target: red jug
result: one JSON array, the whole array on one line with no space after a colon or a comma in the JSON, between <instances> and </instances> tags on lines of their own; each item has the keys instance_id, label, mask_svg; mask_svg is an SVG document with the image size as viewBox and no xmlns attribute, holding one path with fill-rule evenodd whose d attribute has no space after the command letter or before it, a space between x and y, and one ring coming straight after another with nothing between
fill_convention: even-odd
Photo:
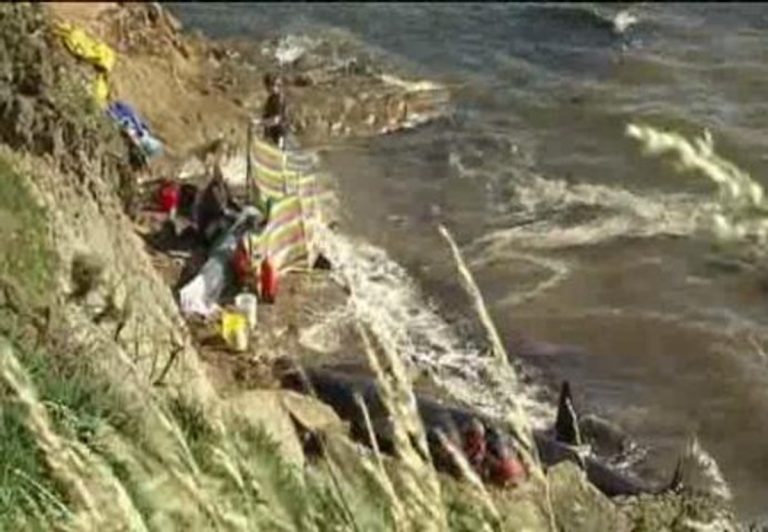
<instances>
[{"instance_id":1,"label":"red jug","mask_svg":"<svg viewBox=\"0 0 768 532\"><path fill-rule=\"evenodd\" d=\"M274 303L277 294L278 278L277 272L268 257L265 257L262 262L260 268L260 284L261 300L266 303Z\"/></svg>"},{"instance_id":2,"label":"red jug","mask_svg":"<svg viewBox=\"0 0 768 532\"><path fill-rule=\"evenodd\" d=\"M243 240L241 240L238 244L233 257L233 268L237 279L241 286L245 286L249 281L248 277L251 271L250 259L247 248Z\"/></svg>"},{"instance_id":3,"label":"red jug","mask_svg":"<svg viewBox=\"0 0 768 532\"><path fill-rule=\"evenodd\" d=\"M179 200L179 189L175 183L168 181L163 184L159 190L158 199L160 210L164 213L170 214L177 208Z\"/></svg>"}]
</instances>

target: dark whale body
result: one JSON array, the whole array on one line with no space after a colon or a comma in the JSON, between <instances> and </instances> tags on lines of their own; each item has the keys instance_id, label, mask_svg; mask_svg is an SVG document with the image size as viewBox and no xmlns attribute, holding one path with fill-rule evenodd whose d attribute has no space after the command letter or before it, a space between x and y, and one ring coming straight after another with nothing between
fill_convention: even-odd
<instances>
[{"instance_id":1,"label":"dark whale body","mask_svg":"<svg viewBox=\"0 0 768 532\"><path fill-rule=\"evenodd\" d=\"M359 441L371 445L362 409L355 397L359 396L368 411L377 443L383 452L393 453L392 425L385 407L381 400L375 379L357 375L350 375L327 369L311 368L296 372L288 372L283 377L283 386L305 393L311 393L334 409L338 416L350 423L352 436ZM518 436L483 415L468 409L443 404L429 398L417 395L417 407L425 429L432 459L438 469L451 470L450 460L445 455L437 435L441 433L461 450L463 442L462 438L468 429L479 422L483 427L488 453L498 457L513 453L522 445ZM571 403L569 390L566 384L561 395L558 419L561 431L533 431L534 443L541 462L546 468L565 461L574 462L583 468L589 481L607 496L629 496L647 493L658 493L676 486L675 480L668 486L656 486L629 474L612 469L592 456L580 456L574 445L580 442L568 441L574 434L573 430L563 431L562 406Z\"/></svg>"}]
</instances>

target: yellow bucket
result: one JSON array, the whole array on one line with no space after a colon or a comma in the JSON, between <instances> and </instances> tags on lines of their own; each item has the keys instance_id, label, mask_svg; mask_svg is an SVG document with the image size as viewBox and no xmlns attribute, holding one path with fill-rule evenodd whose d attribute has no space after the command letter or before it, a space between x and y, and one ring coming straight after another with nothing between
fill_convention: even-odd
<instances>
[{"instance_id":1,"label":"yellow bucket","mask_svg":"<svg viewBox=\"0 0 768 532\"><path fill-rule=\"evenodd\" d=\"M248 346L248 320L244 313L224 310L221 317L222 336L228 346L232 349L239 352L247 350Z\"/></svg>"}]
</instances>

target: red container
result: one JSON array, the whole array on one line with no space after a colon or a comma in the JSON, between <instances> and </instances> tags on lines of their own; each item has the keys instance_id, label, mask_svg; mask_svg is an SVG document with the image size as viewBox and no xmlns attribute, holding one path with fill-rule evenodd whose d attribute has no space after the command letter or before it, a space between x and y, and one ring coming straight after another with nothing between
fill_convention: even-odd
<instances>
[{"instance_id":1,"label":"red container","mask_svg":"<svg viewBox=\"0 0 768 532\"><path fill-rule=\"evenodd\" d=\"M260 271L260 288L261 300L266 303L274 303L276 297L278 284L278 277L277 273L268 257L264 259L261 264Z\"/></svg>"},{"instance_id":2,"label":"red container","mask_svg":"<svg viewBox=\"0 0 768 532\"><path fill-rule=\"evenodd\" d=\"M177 208L179 201L179 188L174 182L166 182L160 187L158 194L158 202L161 212L166 213L171 213Z\"/></svg>"},{"instance_id":3,"label":"red container","mask_svg":"<svg viewBox=\"0 0 768 532\"><path fill-rule=\"evenodd\" d=\"M248 279L251 269L250 258L247 249L243 240L238 243L233 259L233 263L232 265L237 279L241 286L248 284Z\"/></svg>"}]
</instances>

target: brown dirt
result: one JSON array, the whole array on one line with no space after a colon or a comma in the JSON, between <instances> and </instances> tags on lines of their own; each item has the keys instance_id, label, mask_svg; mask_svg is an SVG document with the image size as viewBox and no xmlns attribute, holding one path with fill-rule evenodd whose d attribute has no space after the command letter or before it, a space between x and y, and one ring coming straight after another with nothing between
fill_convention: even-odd
<instances>
[{"instance_id":1,"label":"brown dirt","mask_svg":"<svg viewBox=\"0 0 768 532\"><path fill-rule=\"evenodd\" d=\"M248 116L238 103L234 92L212 87L219 83L220 66L208 62L214 46L200 39L180 34L180 25L164 11L158 13L151 5L104 3L93 4L73 3L53 3L47 5L55 19L78 24L114 48L119 57L110 78L113 96L132 103L146 120L155 134L166 143L166 156L152 163L152 173L156 177L167 175L191 153L195 153L228 129L231 137L245 122ZM255 335L252 353L232 354L222 344L216 331L216 324L189 323L193 338L206 364L208 376L222 395L234 389L269 385L269 357L256 355L256 350L269 339L274 345L277 325L282 322L290 325L301 308L295 288L296 279L290 277L285 280L282 296L274 309L260 312L264 322ZM147 244L146 248L154 266L170 286L176 284L184 262L153 249ZM145 235L159 229L161 219L146 209L136 219L136 231Z\"/></svg>"},{"instance_id":2,"label":"brown dirt","mask_svg":"<svg viewBox=\"0 0 768 532\"><path fill-rule=\"evenodd\" d=\"M181 24L165 11L156 12L151 4L113 3L83 4L69 3L46 4L56 18L80 25L112 47L118 56L114 70L110 76L111 89L114 97L132 103L146 120L152 129L165 143L171 159L183 158L193 148L216 138L217 134L243 127L248 115L236 102L237 97L228 91L211 90L217 79L217 65L207 62L213 47L202 40L180 33Z\"/></svg>"},{"instance_id":3,"label":"brown dirt","mask_svg":"<svg viewBox=\"0 0 768 532\"><path fill-rule=\"evenodd\" d=\"M279 279L279 296L274 304L260 304L258 310L258 325L249 337L249 347L246 352L238 353L228 348L220 336L218 321L208 321L193 319L188 321L193 341L207 367L208 376L221 396L225 396L243 389L268 388L277 386L276 377L273 373L273 363L280 359L290 359L316 363L321 355L301 346L298 340L299 332L305 327L309 326L328 309L344 303L347 295L342 288L333 282L326 271L314 270L310 272L290 273ZM152 248L147 243L146 250L153 264L169 286L174 286L179 279L187 259L172 256ZM159 229L162 218L148 210L142 213L143 226L137 230L145 236ZM221 302L227 306L233 302L225 299ZM202 263L203 257L197 257Z\"/></svg>"},{"instance_id":4,"label":"brown dirt","mask_svg":"<svg viewBox=\"0 0 768 532\"><path fill-rule=\"evenodd\" d=\"M131 3L100 3L96 4L50 3L49 7L54 17L79 24L114 48L119 55L112 77L113 94L134 104L150 125L167 144L172 159L182 158L192 150L221 136L231 143L243 143L248 116L258 112L265 94L261 79L264 72L278 68L274 60L259 54L257 44L240 42L214 43L200 36L183 33L181 24L171 15L153 4ZM372 68L362 72L339 71L316 59L312 65L298 66L287 77L287 91L292 121L298 135L306 143L326 142L332 137L376 135L385 127L396 129L402 126L413 112L436 117L443 113L447 94L444 90L425 90L385 82Z\"/></svg>"},{"instance_id":5,"label":"brown dirt","mask_svg":"<svg viewBox=\"0 0 768 532\"><path fill-rule=\"evenodd\" d=\"M262 74L276 65L256 52L254 43L214 43L201 36L183 33L180 23L156 4L102 2L98 3L46 3L53 18L77 24L112 47L117 54L116 65L109 78L113 96L133 104L153 131L166 144L166 154L151 163L151 178L172 177L186 159L192 156L203 159L209 151L243 144L248 117L256 113L265 95L261 82ZM346 296L342 288L334 284L326 272L290 275L281 280L280 296L275 306L261 306L259 310L260 323L251 340L249 353L234 354L222 345L214 323L190 323L194 340L207 364L209 376L221 395L239 389L274 385L271 367L274 360L285 357L317 361L321 355L303 348L298 341L298 330L311 324L328 309L343 302ZM409 108L418 112L429 111L430 98L384 81L372 72L336 72L316 63L310 69L297 72L289 81L288 94L291 116L302 141L325 142L331 137L376 134L383 126L397 127L399 122L407 118ZM153 264L170 285L176 284L181 269L181 261L147 247ZM159 221L146 211L135 219L137 232L145 234L158 229Z\"/></svg>"}]
</instances>

